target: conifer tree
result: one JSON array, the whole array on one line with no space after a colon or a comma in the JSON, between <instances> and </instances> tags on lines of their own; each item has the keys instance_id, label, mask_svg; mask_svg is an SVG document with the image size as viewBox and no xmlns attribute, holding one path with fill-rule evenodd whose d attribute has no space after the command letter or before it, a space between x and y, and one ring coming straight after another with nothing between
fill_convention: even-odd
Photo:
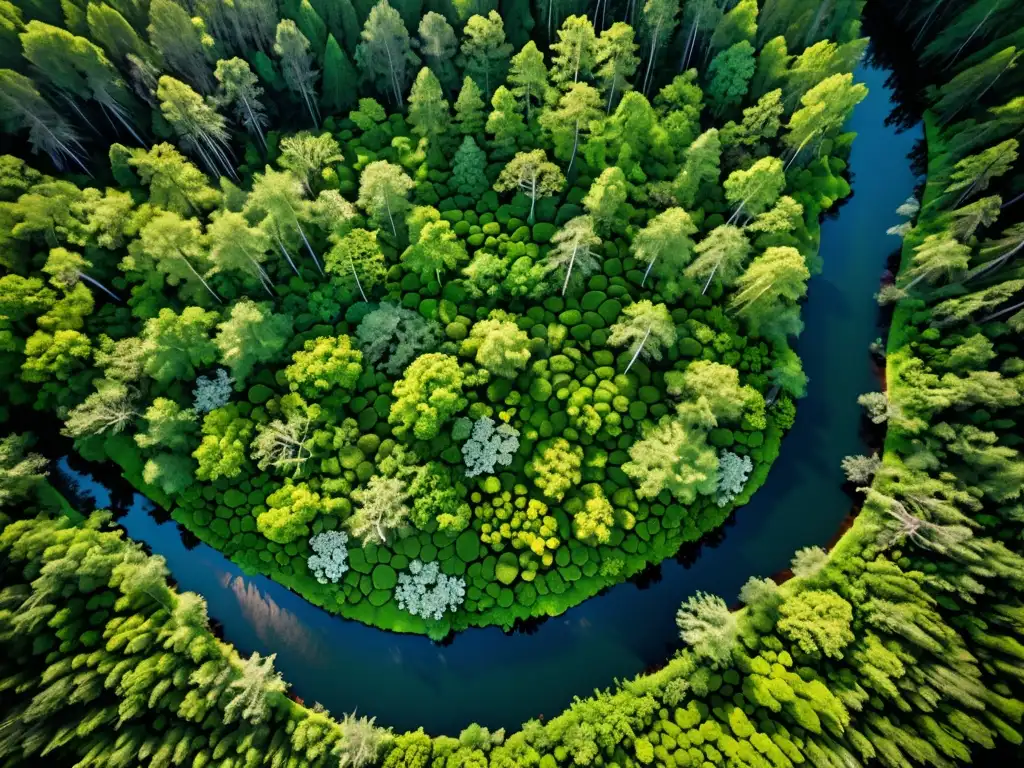
<instances>
[{"instance_id":1,"label":"conifer tree","mask_svg":"<svg viewBox=\"0 0 1024 768\"><path fill-rule=\"evenodd\" d=\"M492 109L487 118L485 129L487 133L492 135L491 145L498 156L510 157L515 151L520 137L524 135L527 129L520 112L520 106L510 91L504 86L500 86L496 91L491 101Z\"/></svg>"},{"instance_id":2,"label":"conifer tree","mask_svg":"<svg viewBox=\"0 0 1024 768\"><path fill-rule=\"evenodd\" d=\"M350 85L357 80L357 72L349 57L339 44L333 34L329 34L323 60L323 70L320 103L321 108L329 114L342 114L350 110L356 103L356 93Z\"/></svg>"},{"instance_id":3,"label":"conifer tree","mask_svg":"<svg viewBox=\"0 0 1024 768\"><path fill-rule=\"evenodd\" d=\"M526 121L530 121L531 109L534 104L540 105L544 103L548 86L548 70L544 63L544 57L535 44L531 39L511 60L511 66L508 77L508 81L512 86L511 91L522 103L526 113Z\"/></svg>"},{"instance_id":4,"label":"conifer tree","mask_svg":"<svg viewBox=\"0 0 1024 768\"><path fill-rule=\"evenodd\" d=\"M412 51L409 34L399 13L386 0L382 0L374 6L366 20L361 36L362 40L356 50L356 63L364 81L372 82L379 92L387 95L396 106L404 107L404 96L414 69L419 63L419 57Z\"/></svg>"},{"instance_id":5,"label":"conifer tree","mask_svg":"<svg viewBox=\"0 0 1024 768\"><path fill-rule=\"evenodd\" d=\"M440 83L430 68L424 66L417 76L409 95L409 108L408 119L412 127L413 132L434 142L447 133L449 122L448 102L444 99Z\"/></svg>"},{"instance_id":6,"label":"conifer tree","mask_svg":"<svg viewBox=\"0 0 1024 768\"><path fill-rule=\"evenodd\" d=\"M599 94L593 87L585 83L575 83L568 91L561 96L556 107L545 111L540 118L541 125L551 134L555 147L556 157L568 161L567 174L571 172L580 142L581 135L589 134L591 121L599 117L601 103Z\"/></svg>"},{"instance_id":7,"label":"conifer tree","mask_svg":"<svg viewBox=\"0 0 1024 768\"><path fill-rule=\"evenodd\" d=\"M454 107L455 113L454 120L463 135L471 136L479 135L483 130L485 121L483 96L480 89L471 77L467 76L464 80Z\"/></svg>"}]
</instances>

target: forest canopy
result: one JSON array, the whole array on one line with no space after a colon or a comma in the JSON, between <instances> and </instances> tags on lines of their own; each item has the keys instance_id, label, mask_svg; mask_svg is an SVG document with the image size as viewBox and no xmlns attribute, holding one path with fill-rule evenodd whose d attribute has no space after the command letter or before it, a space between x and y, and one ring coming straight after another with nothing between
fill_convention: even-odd
<instances>
[{"instance_id":1,"label":"forest canopy","mask_svg":"<svg viewBox=\"0 0 1024 768\"><path fill-rule=\"evenodd\" d=\"M1 763L91 766L703 766L954 766L999 743L1021 744L1021 412L1024 402L1022 291L1020 5L1000 0L906 3L883 0L649 0L645 3L503 0L468 3L348 0L0 0L0 326L0 421L0 619ZM815 270L821 217L849 194L847 118L868 93L853 75L867 48L862 12L881 36L901 39L892 79L912 118L924 117L927 184L901 208L902 263L877 296L892 322L884 351L886 390L860 396L869 429L886 430L883 456L849 456L842 465L863 509L835 549L798 550L787 583L752 576L739 594L742 611L703 591L686 598L675 615L683 647L661 669L574 702L563 714L508 735L472 724L456 737L396 732L360 714L337 715L293 701L271 655L243 658L214 635L203 597L174 589L162 558L149 556L104 513L72 509L45 477L56 446L113 466L186 529L251 572L268 574L326 610L385 629L430 635L559 614L717 528L764 483L808 384L793 344Z\"/></svg>"}]
</instances>

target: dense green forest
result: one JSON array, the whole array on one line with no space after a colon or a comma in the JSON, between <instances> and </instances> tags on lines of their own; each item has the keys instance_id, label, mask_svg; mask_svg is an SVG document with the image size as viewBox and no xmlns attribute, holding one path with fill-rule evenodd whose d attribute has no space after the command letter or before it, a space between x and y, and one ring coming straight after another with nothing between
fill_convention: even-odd
<instances>
[{"instance_id":1,"label":"dense green forest","mask_svg":"<svg viewBox=\"0 0 1024 768\"><path fill-rule=\"evenodd\" d=\"M812 33L792 32L802 10L782 7L762 18L754 1L688 17L671 3L628 10L637 28L556 9L539 47L492 10L375 6L362 12L283 4L280 22L266 3L183 7L159 0L149 6L146 44L125 8L65 5L61 19L29 7L11 10L23 61L4 73L5 128L67 173L54 177L39 157L5 159L5 187L4 366L21 374L8 393L12 412L25 405L54 415L83 455L113 461L186 527L252 572L267 573L327 609L386 628L442 636L455 629L555 614L661 560L720 525L764 480L807 381L788 340L801 329L798 304L815 263L819 216L850 191L842 174L850 142L841 125L867 91L849 73L864 51L855 4L836 9ZM688 35L685 56L670 43Z\"/></svg>"},{"instance_id":2,"label":"dense green forest","mask_svg":"<svg viewBox=\"0 0 1024 768\"><path fill-rule=\"evenodd\" d=\"M399 4L355 2L38 2L1 3L0 118L13 154L2 157L0 332L7 437L0 441L0 765L105 766L654 766L817 767L987 764L994 748L1020 745L1024 701L1021 412L1023 404L1024 176L1017 163L1024 118L1024 8L1010 1L772 0L606 3ZM213 634L202 597L174 590L163 562L129 541L104 512L78 516L45 481L46 423L88 457L112 461L188 529L253 572L266 572L328 610L391 629L432 634L559 612L715 529L765 478L807 383L790 342L800 330L799 304L816 264L819 217L847 194L845 119L866 93L850 74L866 49L861 12L883 25L905 109L924 112L926 186L901 208L902 264L877 297L892 318L885 354L885 391L863 395L866 418L887 428L883 456L849 456L843 468L864 499L859 516L833 549L800 549L786 583L752 577L739 594L742 610L703 592L687 598L676 615L683 647L666 665L510 734L469 725L458 737L393 732L371 718L299 706L267 657L242 658Z\"/></svg>"}]
</instances>

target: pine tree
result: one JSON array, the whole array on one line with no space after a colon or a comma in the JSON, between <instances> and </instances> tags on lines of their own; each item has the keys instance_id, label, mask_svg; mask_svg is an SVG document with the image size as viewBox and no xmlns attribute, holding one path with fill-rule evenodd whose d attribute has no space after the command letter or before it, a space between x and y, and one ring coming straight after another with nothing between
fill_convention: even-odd
<instances>
[{"instance_id":1,"label":"pine tree","mask_svg":"<svg viewBox=\"0 0 1024 768\"><path fill-rule=\"evenodd\" d=\"M520 106L510 91L504 86L500 86L495 92L491 102L492 109L487 118L485 129L487 133L493 136L491 145L498 156L512 156L516 149L520 137L524 135L527 129L520 112Z\"/></svg>"},{"instance_id":2,"label":"pine tree","mask_svg":"<svg viewBox=\"0 0 1024 768\"><path fill-rule=\"evenodd\" d=\"M454 120L462 134L476 136L482 133L485 121L484 108L484 103L480 89L472 78L467 76L464 81L454 106L455 113Z\"/></svg>"},{"instance_id":3,"label":"pine tree","mask_svg":"<svg viewBox=\"0 0 1024 768\"><path fill-rule=\"evenodd\" d=\"M602 32L596 44L595 64L597 65L596 75L600 83L602 92L607 95L606 113L610 113L617 97L621 96L633 87L629 81L636 73L640 60L636 54L639 46L635 43L633 28L622 22L617 22Z\"/></svg>"},{"instance_id":4,"label":"pine tree","mask_svg":"<svg viewBox=\"0 0 1024 768\"><path fill-rule=\"evenodd\" d=\"M350 85L357 80L357 71L345 51L341 48L333 34L329 34L323 60L324 65L321 88L320 107L330 115L346 113L355 106L357 93Z\"/></svg>"},{"instance_id":5,"label":"pine tree","mask_svg":"<svg viewBox=\"0 0 1024 768\"><path fill-rule=\"evenodd\" d=\"M448 102L444 99L440 83L430 68L423 67L417 76L409 95L408 119L414 133L427 139L432 143L446 134L450 120Z\"/></svg>"}]
</instances>

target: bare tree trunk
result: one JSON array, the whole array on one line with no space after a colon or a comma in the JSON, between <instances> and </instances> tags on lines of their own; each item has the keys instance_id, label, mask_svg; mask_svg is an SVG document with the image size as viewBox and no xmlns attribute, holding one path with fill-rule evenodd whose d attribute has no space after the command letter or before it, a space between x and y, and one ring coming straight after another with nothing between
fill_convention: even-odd
<instances>
[{"instance_id":1,"label":"bare tree trunk","mask_svg":"<svg viewBox=\"0 0 1024 768\"><path fill-rule=\"evenodd\" d=\"M88 281L99 288L116 301L120 302L121 300L119 296L118 296L110 290L99 281L82 272L77 272L79 278Z\"/></svg>"},{"instance_id":2,"label":"bare tree trunk","mask_svg":"<svg viewBox=\"0 0 1024 768\"><path fill-rule=\"evenodd\" d=\"M637 348L634 354L624 372L627 373L638 358L644 346L652 331L653 326L650 326Z\"/></svg>"},{"instance_id":3,"label":"bare tree trunk","mask_svg":"<svg viewBox=\"0 0 1024 768\"><path fill-rule=\"evenodd\" d=\"M983 324L1003 315L1020 308L1024 307L1024 302L1020 302L1007 308L996 312L984 318L979 322Z\"/></svg>"},{"instance_id":4,"label":"bare tree trunk","mask_svg":"<svg viewBox=\"0 0 1024 768\"><path fill-rule=\"evenodd\" d=\"M243 96L242 98L243 104L248 114L249 114L250 122L257 134L265 151L268 149L265 138L257 120L248 103L248 100Z\"/></svg>"},{"instance_id":5,"label":"bare tree trunk","mask_svg":"<svg viewBox=\"0 0 1024 768\"><path fill-rule=\"evenodd\" d=\"M195 276L215 299L220 303L224 303L221 299L213 290L205 280L195 269L185 255L179 250L178 255L184 262Z\"/></svg>"},{"instance_id":6,"label":"bare tree trunk","mask_svg":"<svg viewBox=\"0 0 1024 768\"><path fill-rule=\"evenodd\" d=\"M574 246L573 253L571 257L570 263L568 266L565 280L563 284L561 295L564 296L567 288L568 283L570 279L576 255L578 248L578 244Z\"/></svg>"},{"instance_id":7,"label":"bare tree trunk","mask_svg":"<svg viewBox=\"0 0 1024 768\"><path fill-rule=\"evenodd\" d=\"M293 261L288 251L285 247L283 243L280 238L275 235L275 239L277 240L279 247L282 253L285 257L290 266L293 270L296 275L300 277L300 273Z\"/></svg>"},{"instance_id":8,"label":"bare tree trunk","mask_svg":"<svg viewBox=\"0 0 1024 768\"><path fill-rule=\"evenodd\" d=\"M571 172L575 157L578 145L579 123L579 119L577 119L575 125L574 143L569 165L567 169L566 176L568 176Z\"/></svg>"}]
</instances>

